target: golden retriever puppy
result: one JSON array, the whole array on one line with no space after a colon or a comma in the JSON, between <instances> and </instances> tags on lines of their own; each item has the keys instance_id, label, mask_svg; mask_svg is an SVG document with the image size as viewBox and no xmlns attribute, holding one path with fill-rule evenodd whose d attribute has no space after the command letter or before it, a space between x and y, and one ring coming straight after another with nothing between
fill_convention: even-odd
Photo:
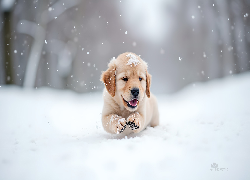
<instances>
[{"instance_id":1,"label":"golden retriever puppy","mask_svg":"<svg viewBox=\"0 0 250 180\"><path fill-rule=\"evenodd\" d=\"M117 134L121 133L128 134L132 132L138 133L144 129L149 125L153 127L159 125L159 116L157 102L155 97L150 92L151 75L147 72L147 64L140 57L133 53L127 52L119 55L117 58L111 60L106 71L102 73L101 80L105 84L105 88L103 94L104 100L104 104L102 114L102 123L105 130L110 133Z\"/></svg>"}]
</instances>

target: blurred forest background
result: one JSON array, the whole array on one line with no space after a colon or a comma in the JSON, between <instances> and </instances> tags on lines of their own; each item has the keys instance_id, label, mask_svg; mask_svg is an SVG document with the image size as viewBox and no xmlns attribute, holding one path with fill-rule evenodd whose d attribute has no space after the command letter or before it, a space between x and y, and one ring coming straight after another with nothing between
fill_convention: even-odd
<instances>
[{"instance_id":1,"label":"blurred forest background","mask_svg":"<svg viewBox=\"0 0 250 180\"><path fill-rule=\"evenodd\" d=\"M13 84L29 88L38 88L46 86L58 89L70 89L80 93L84 92L101 91L104 87L99 80L102 71L107 70L107 63L113 58L124 52L130 51L140 55L149 65L149 71L153 77L152 91L156 93L172 93L177 91L189 84L237 74L250 70L250 0L150 0L121 0L113 1L77 0L1 0L0 7L0 85Z\"/></svg>"}]
</instances>

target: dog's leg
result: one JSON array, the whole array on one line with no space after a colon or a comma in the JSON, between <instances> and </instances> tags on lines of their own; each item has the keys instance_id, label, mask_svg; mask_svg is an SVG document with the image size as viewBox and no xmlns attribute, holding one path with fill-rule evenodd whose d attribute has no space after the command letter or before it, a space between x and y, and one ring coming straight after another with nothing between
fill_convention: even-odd
<instances>
[{"instance_id":1,"label":"dog's leg","mask_svg":"<svg viewBox=\"0 0 250 180\"><path fill-rule=\"evenodd\" d=\"M144 120L143 116L140 113L136 112L134 113L132 113L127 119L127 124L129 127L130 128L136 133L138 133L143 130Z\"/></svg>"},{"instance_id":2,"label":"dog's leg","mask_svg":"<svg viewBox=\"0 0 250 180\"><path fill-rule=\"evenodd\" d=\"M126 122L125 118L122 118L122 117L115 114L109 114L111 115L104 116L102 121L104 129L108 132L113 134L117 134L121 133L125 130L126 126Z\"/></svg>"}]
</instances>

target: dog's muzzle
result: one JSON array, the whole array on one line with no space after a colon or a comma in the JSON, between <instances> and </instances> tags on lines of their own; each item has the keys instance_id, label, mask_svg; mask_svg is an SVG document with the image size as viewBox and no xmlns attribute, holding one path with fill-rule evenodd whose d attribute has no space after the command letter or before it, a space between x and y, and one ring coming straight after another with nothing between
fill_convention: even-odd
<instances>
[{"instance_id":1,"label":"dog's muzzle","mask_svg":"<svg viewBox=\"0 0 250 180\"><path fill-rule=\"evenodd\" d=\"M129 101L127 101L122 97L124 102L126 103L128 107L132 108L136 108L139 103L140 102L136 99L133 99Z\"/></svg>"}]
</instances>

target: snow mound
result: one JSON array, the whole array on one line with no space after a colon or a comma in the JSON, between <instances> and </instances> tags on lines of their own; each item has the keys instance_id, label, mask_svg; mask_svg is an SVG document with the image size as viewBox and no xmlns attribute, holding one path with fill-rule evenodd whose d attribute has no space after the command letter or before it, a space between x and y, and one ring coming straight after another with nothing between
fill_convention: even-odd
<instances>
[{"instance_id":1,"label":"snow mound","mask_svg":"<svg viewBox=\"0 0 250 180\"><path fill-rule=\"evenodd\" d=\"M42 89L31 91L24 90L16 87L0 87L0 179L9 180L24 179L28 180L41 179L53 180L80 179L139 179L206 179L210 180L223 179L250 179L249 169L250 163L250 113L249 108L250 92L250 72L238 76L202 83L198 83L194 86L190 86L180 92L170 96L164 95L158 95L160 118L160 125L154 128L149 127L139 134L132 134L128 136L121 135L110 135L103 130L101 122L101 114L103 102L101 93L93 93L82 95L78 95L71 92L46 89Z\"/></svg>"}]
</instances>

